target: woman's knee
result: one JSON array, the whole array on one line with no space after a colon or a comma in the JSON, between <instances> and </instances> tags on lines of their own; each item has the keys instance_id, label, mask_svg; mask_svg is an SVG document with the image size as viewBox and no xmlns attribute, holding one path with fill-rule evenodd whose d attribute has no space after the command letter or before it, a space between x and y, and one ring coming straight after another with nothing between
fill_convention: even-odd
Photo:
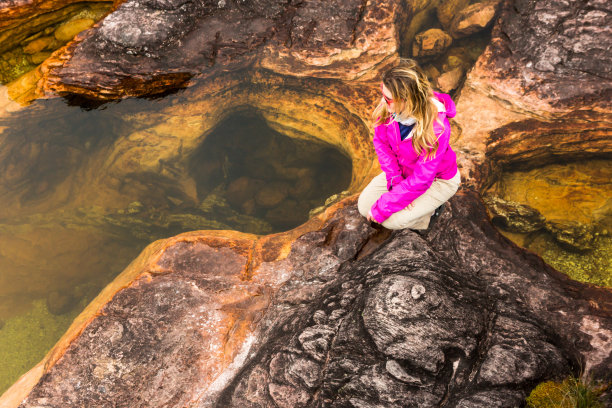
<instances>
[{"instance_id":1,"label":"woman's knee","mask_svg":"<svg viewBox=\"0 0 612 408\"><path fill-rule=\"evenodd\" d=\"M358 204L357 202L359 212L362 216L367 217L369 212L371 208L371 205L369 205L369 201L366 194L364 194L365 191L360 194L360 195L358 199Z\"/></svg>"}]
</instances>

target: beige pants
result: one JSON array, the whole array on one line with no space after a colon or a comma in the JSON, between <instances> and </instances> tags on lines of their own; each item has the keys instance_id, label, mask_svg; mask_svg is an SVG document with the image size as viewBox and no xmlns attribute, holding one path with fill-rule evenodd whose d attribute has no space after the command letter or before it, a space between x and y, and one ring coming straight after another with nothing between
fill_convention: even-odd
<instances>
[{"instance_id":1,"label":"beige pants","mask_svg":"<svg viewBox=\"0 0 612 408\"><path fill-rule=\"evenodd\" d=\"M431 217L434 213L435 209L447 201L455 194L459 187L460 183L460 175L458 171L455 176L448 180L435 178L428 190L412 202L413 206L411 209L405 208L393 214L381 224L388 229L401 229L405 228L418 229L427 229ZM381 195L387 192L387 184L384 172L373 178L363 191L359 197L358 204L358 208L361 214L366 218L373 204L379 199Z\"/></svg>"}]
</instances>

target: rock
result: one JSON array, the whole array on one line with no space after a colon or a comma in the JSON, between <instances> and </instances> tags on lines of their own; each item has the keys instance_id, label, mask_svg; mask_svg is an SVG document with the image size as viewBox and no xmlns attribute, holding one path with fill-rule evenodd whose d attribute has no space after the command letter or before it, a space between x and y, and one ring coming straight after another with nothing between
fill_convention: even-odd
<instances>
[{"instance_id":1,"label":"rock","mask_svg":"<svg viewBox=\"0 0 612 408\"><path fill-rule=\"evenodd\" d=\"M69 21L61 25L55 30L54 35L57 40L61 42L67 42L73 39L76 35L82 31L91 27L95 22L93 19L84 18L82 19L77 19Z\"/></svg>"},{"instance_id":2,"label":"rock","mask_svg":"<svg viewBox=\"0 0 612 408\"><path fill-rule=\"evenodd\" d=\"M288 199L280 202L277 206L272 208L267 211L264 218L278 229L281 230L286 230L295 227L308 220L308 209L306 205L295 200Z\"/></svg>"},{"instance_id":3,"label":"rock","mask_svg":"<svg viewBox=\"0 0 612 408\"><path fill-rule=\"evenodd\" d=\"M424 71L426 72L431 83L435 83L435 82L440 75L440 71L433 65L429 64L424 67Z\"/></svg>"},{"instance_id":4,"label":"rock","mask_svg":"<svg viewBox=\"0 0 612 408\"><path fill-rule=\"evenodd\" d=\"M55 315L60 315L64 314L68 312L74 308L78 302L78 299L74 297L71 293L66 293L54 291L47 295L46 302L47 308L49 312Z\"/></svg>"},{"instance_id":5,"label":"rock","mask_svg":"<svg viewBox=\"0 0 612 408\"><path fill-rule=\"evenodd\" d=\"M469 6L460 11L453 19L449 31L452 37L458 39L479 32L491 24L501 0L487 0L482 2L476 3Z\"/></svg>"},{"instance_id":6,"label":"rock","mask_svg":"<svg viewBox=\"0 0 612 408\"><path fill-rule=\"evenodd\" d=\"M458 15L458 13L468 5L470 1L468 0L447 0L439 3L436 7L437 16L439 21L446 30L450 28L452 20Z\"/></svg>"},{"instance_id":7,"label":"rock","mask_svg":"<svg viewBox=\"0 0 612 408\"><path fill-rule=\"evenodd\" d=\"M142 212L142 211L144 207L142 203L138 201L133 201L135 202L130 203L127 208L125 212L128 214L136 214Z\"/></svg>"},{"instance_id":8,"label":"rock","mask_svg":"<svg viewBox=\"0 0 612 408\"><path fill-rule=\"evenodd\" d=\"M422 381L417 377L411 375L406 372L396 360L387 360L385 367L387 371L391 375L396 379L414 386L418 386L422 384Z\"/></svg>"},{"instance_id":9,"label":"rock","mask_svg":"<svg viewBox=\"0 0 612 408\"><path fill-rule=\"evenodd\" d=\"M255 200L257 204L263 207L268 208L276 206L279 204L287 197L290 186L286 183L282 182L275 182L266 185L262 187L260 191L255 195Z\"/></svg>"},{"instance_id":10,"label":"rock","mask_svg":"<svg viewBox=\"0 0 612 408\"><path fill-rule=\"evenodd\" d=\"M412 55L415 57L430 57L443 54L452 43L452 37L443 31L435 28L417 34L414 40L412 51Z\"/></svg>"},{"instance_id":11,"label":"rock","mask_svg":"<svg viewBox=\"0 0 612 408\"><path fill-rule=\"evenodd\" d=\"M354 196L327 212L325 223L314 219L307 230L259 238L245 234L188 233L154 244L99 297L91 320L84 315L50 354L37 378L27 377L32 388L21 400L21 408L49 405L93 404L100 398L130 406L181 406L190 403L197 407L294 406L345 405L399 407L422 404L471 407L520 406L536 383L568 374L581 361L586 374L610 382L609 333L612 333L612 296L608 290L572 281L542 263L536 256L517 247L510 247L489 223L484 209L476 193L464 191L452 198L436 224L424 236L408 230L399 231L363 257L358 254L378 234L357 211ZM416 300L411 294L419 285L427 290ZM344 310L335 320L325 318L335 310Z\"/></svg>"},{"instance_id":12,"label":"rock","mask_svg":"<svg viewBox=\"0 0 612 408\"><path fill-rule=\"evenodd\" d=\"M30 56L30 60L32 63L37 65L41 63L45 60L50 57L51 53L52 52L38 52L36 53L35 53Z\"/></svg>"},{"instance_id":13,"label":"rock","mask_svg":"<svg viewBox=\"0 0 612 408\"><path fill-rule=\"evenodd\" d=\"M224 2L221 8L218 2L166 2L162 7L148 1L131 0L121 4L96 27L58 55L58 59L49 62L40 92L49 94L76 93L103 100L115 99L130 95L153 94L184 87L187 81L195 75L207 77L219 73L254 65L287 76L293 76L372 80L376 76L371 67L391 64L387 57L398 48L394 23L398 9L396 0L386 0L381 3L371 4L356 0L343 0L334 3L309 0L298 5L277 0L262 0L255 2ZM129 76L132 81L118 81L114 73L121 71ZM95 78L86 79L84 72L96 72ZM63 65L69 58L71 67Z\"/></svg>"},{"instance_id":14,"label":"rock","mask_svg":"<svg viewBox=\"0 0 612 408\"><path fill-rule=\"evenodd\" d=\"M400 30L400 35L402 35L402 41L403 45L400 51L400 55L411 55L412 51L411 48L415 37L418 32L428 29L437 24L435 13L435 4L429 2L428 7L421 9L415 9L415 11L407 13L409 20L407 28ZM406 2L409 7L414 2Z\"/></svg>"},{"instance_id":15,"label":"rock","mask_svg":"<svg viewBox=\"0 0 612 408\"><path fill-rule=\"evenodd\" d=\"M245 177L240 177L231 182L228 186L224 194L229 204L236 208L240 208L245 203L256 196L256 194L265 186L265 182L261 180Z\"/></svg>"},{"instance_id":16,"label":"rock","mask_svg":"<svg viewBox=\"0 0 612 408\"><path fill-rule=\"evenodd\" d=\"M243 212L248 215L253 215L255 211L256 207L256 205L255 200L252 198L245 201L244 201L240 208L242 208Z\"/></svg>"},{"instance_id":17,"label":"rock","mask_svg":"<svg viewBox=\"0 0 612 408\"><path fill-rule=\"evenodd\" d=\"M527 205L505 200L496 196L488 196L483 199L492 214L492 219L493 223L501 227L510 231L523 233L537 231L544 227L545 220L539 211Z\"/></svg>"},{"instance_id":18,"label":"rock","mask_svg":"<svg viewBox=\"0 0 612 408\"><path fill-rule=\"evenodd\" d=\"M310 169L302 169L307 171L301 171L296 178L296 179L291 182L292 185L288 193L294 198L299 200L303 199L307 199L311 197L316 194L316 184L314 171Z\"/></svg>"},{"instance_id":19,"label":"rock","mask_svg":"<svg viewBox=\"0 0 612 408\"><path fill-rule=\"evenodd\" d=\"M574 221L547 220L544 227L551 233L560 244L573 250L584 251L592 249L593 242L596 234L594 225L587 225Z\"/></svg>"},{"instance_id":20,"label":"rock","mask_svg":"<svg viewBox=\"0 0 612 408\"><path fill-rule=\"evenodd\" d=\"M436 83L437 87L444 93L448 93L457 88L463 77L464 73L463 69L460 66L442 74L437 78Z\"/></svg>"},{"instance_id":21,"label":"rock","mask_svg":"<svg viewBox=\"0 0 612 408\"><path fill-rule=\"evenodd\" d=\"M453 69L458 67L462 68L464 72L468 70L472 65L472 62L469 50L464 47L451 47L447 52L445 56L445 61L442 65L442 71L449 71Z\"/></svg>"},{"instance_id":22,"label":"rock","mask_svg":"<svg viewBox=\"0 0 612 408\"><path fill-rule=\"evenodd\" d=\"M411 290L411 295L413 299L417 300L424 294L426 290L425 289L422 285L418 284L416 285L414 285Z\"/></svg>"},{"instance_id":23,"label":"rock","mask_svg":"<svg viewBox=\"0 0 612 408\"><path fill-rule=\"evenodd\" d=\"M53 43L54 39L53 37L48 36L46 37L41 37L27 44L24 48L24 53L29 54L34 54L39 52L48 47Z\"/></svg>"}]
</instances>

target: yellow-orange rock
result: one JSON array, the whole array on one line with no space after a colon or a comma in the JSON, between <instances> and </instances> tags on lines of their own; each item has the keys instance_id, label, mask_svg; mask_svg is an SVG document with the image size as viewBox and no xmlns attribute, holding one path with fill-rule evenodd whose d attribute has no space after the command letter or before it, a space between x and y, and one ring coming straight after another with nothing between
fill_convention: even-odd
<instances>
[{"instance_id":1,"label":"yellow-orange rock","mask_svg":"<svg viewBox=\"0 0 612 408\"><path fill-rule=\"evenodd\" d=\"M57 40L62 42L66 42L72 40L77 34L86 29L91 27L94 23L93 19L84 18L82 19L78 19L72 20L61 25L54 31L54 35Z\"/></svg>"}]
</instances>

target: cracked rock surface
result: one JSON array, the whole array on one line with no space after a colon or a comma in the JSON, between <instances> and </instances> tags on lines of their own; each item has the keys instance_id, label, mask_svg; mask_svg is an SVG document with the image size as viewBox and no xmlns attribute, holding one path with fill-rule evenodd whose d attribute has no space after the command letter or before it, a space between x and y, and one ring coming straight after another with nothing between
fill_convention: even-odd
<instances>
[{"instance_id":1,"label":"cracked rock surface","mask_svg":"<svg viewBox=\"0 0 612 408\"><path fill-rule=\"evenodd\" d=\"M545 265L538 257L508 243L489 223L483 205L474 193L461 191L425 235L406 230L389 234L371 227L358 213L353 198L343 201L321 226L295 239L286 258L278 257L278 246L236 239L230 244L192 235L169 246L157 257L155 273L147 273L117 293L40 380L20 407L84 405L106 407L116 406L273 407L432 407L519 407L536 383L584 370L597 378L610 380L612 355L612 294L608 290L572 281Z\"/></svg>"}]
</instances>

